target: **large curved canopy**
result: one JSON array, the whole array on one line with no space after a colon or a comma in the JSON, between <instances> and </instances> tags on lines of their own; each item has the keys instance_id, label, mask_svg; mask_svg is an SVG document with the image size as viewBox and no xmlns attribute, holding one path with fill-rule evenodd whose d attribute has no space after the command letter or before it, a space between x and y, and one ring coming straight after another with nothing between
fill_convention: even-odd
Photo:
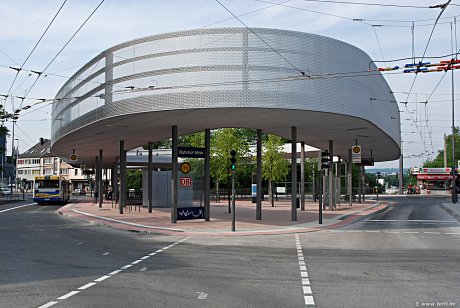
<instances>
[{"instance_id":1,"label":"large curved canopy","mask_svg":"<svg viewBox=\"0 0 460 308\"><path fill-rule=\"evenodd\" d=\"M297 139L315 147L327 149L329 140L334 140L334 155L348 157L348 151L356 142L361 145L364 157L372 157L377 161L397 159L400 154L400 123L398 106L385 80L371 63L370 57L358 48L337 40L310 34L274 29L220 28L178 32L152 36L120 44L101 53L76 73L60 90L53 105L52 148L54 153L64 158L74 151L79 155L79 163L91 164L102 148L104 165L109 166L115 161L119 151L119 140L124 140L126 149L171 137L171 126L177 125L179 136L208 128L239 127L258 129L289 138L292 126L297 126Z\"/></svg>"}]
</instances>

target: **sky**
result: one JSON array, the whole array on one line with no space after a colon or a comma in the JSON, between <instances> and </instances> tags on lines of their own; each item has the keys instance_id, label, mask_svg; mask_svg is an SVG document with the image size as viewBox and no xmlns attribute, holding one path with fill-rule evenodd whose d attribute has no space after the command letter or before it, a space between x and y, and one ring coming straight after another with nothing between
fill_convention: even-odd
<instances>
[{"instance_id":1,"label":"sky","mask_svg":"<svg viewBox=\"0 0 460 308\"><path fill-rule=\"evenodd\" d=\"M212 27L240 27L245 26L227 11L224 6L249 27L261 27L300 31L334 38L356 46L367 53L379 67L400 66L412 62L412 57L419 61L437 63L441 60L448 60L453 50L460 49L460 24L460 0L452 0L435 26L436 19L441 12L441 8L428 8L443 3L448 0L397 0L290 0L218 0L182 0L134 0L130 1L114 0L0 0L0 93L1 103L9 113L22 108L12 137L12 124L9 120L4 123L10 130L7 151L10 156L12 139L17 139L14 143L22 153L37 143L40 137L51 138L51 101L43 102L39 99L52 100L62 85L82 66L104 50L122 42L146 36L176 31ZM402 145L404 160L404 168L419 166L428 159L432 159L443 146L443 135L452 132L452 72L435 72L423 74L404 74L401 69L383 73L400 107ZM457 110L454 119L455 126L459 126L460 70L454 70L454 105ZM398 161L377 163L376 167L398 167ZM18 74L16 69L22 66L22 70ZM36 72L44 72L39 76Z\"/></svg>"}]
</instances>

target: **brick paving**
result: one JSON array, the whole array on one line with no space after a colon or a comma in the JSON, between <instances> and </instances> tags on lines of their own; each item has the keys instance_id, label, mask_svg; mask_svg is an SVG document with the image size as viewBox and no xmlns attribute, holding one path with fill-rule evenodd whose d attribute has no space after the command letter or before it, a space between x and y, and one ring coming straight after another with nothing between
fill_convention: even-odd
<instances>
[{"instance_id":1,"label":"brick paving","mask_svg":"<svg viewBox=\"0 0 460 308\"><path fill-rule=\"evenodd\" d=\"M346 206L338 206L336 210L332 211L327 210L323 211L323 225L318 225L318 204L311 201L305 202L305 211L297 210L297 221L291 221L291 204L290 200L277 201L274 208L266 201L262 203L262 220L256 220L255 204L250 201L236 201L236 232L231 232L232 214L228 213L228 205L226 201L211 203L211 218L209 222L202 219L192 220L180 220L175 223L171 223L170 208L154 208L152 213L148 213L147 208L137 207L126 208L124 214L119 214L117 206L111 201L104 201L101 209L88 196L60 208L59 212L64 215L78 218L120 229L142 232L193 235L236 235L269 234L303 232L310 232L341 227L373 213L385 210L388 206L388 202L377 202L370 200L360 204L354 203L352 207Z\"/></svg>"}]
</instances>

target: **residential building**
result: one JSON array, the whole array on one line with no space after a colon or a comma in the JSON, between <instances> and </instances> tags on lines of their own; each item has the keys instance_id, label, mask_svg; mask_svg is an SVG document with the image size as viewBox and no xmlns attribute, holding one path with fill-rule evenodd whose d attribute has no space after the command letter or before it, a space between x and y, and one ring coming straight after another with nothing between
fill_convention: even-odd
<instances>
[{"instance_id":1,"label":"residential building","mask_svg":"<svg viewBox=\"0 0 460 308\"><path fill-rule=\"evenodd\" d=\"M51 151L51 144L50 139L40 138L39 142L22 154L18 155L16 175L17 180L21 187L25 187L29 189L32 187L34 178L36 176L49 176L56 175L61 176L70 182L70 189L72 190L79 189L90 190L88 176L83 174L82 170L79 168L75 168L55 155Z\"/></svg>"}]
</instances>

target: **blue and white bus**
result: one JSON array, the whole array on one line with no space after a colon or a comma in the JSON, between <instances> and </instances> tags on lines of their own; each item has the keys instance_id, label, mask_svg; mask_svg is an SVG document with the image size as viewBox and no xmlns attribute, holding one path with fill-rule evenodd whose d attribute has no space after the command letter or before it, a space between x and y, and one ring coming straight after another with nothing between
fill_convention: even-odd
<instances>
[{"instance_id":1,"label":"blue and white bus","mask_svg":"<svg viewBox=\"0 0 460 308\"><path fill-rule=\"evenodd\" d=\"M33 201L39 204L50 203L55 203L64 204L68 202L70 198L69 187L68 181L58 176L37 176L34 178Z\"/></svg>"}]
</instances>

